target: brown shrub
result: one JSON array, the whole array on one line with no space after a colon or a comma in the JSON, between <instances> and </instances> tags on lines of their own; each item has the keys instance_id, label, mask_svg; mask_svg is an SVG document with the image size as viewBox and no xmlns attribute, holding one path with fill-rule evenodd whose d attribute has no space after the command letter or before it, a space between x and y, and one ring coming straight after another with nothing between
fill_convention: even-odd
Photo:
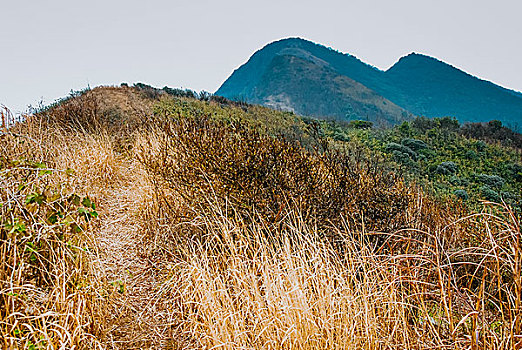
<instances>
[{"instance_id":1,"label":"brown shrub","mask_svg":"<svg viewBox=\"0 0 522 350\"><path fill-rule=\"evenodd\" d=\"M269 225L277 224L289 209L296 207L307 221L323 227L347 223L349 228L360 230L383 230L390 231L403 226L406 222L406 212L412 196L401 180L392 174L376 171L366 171L363 165L354 161L348 154L340 151L310 152L291 142L266 136L237 122L227 124L200 117L165 121L162 127L162 137L157 145L143 145L139 158L156 182L160 182L184 198L187 208L203 209L208 206L208 194L222 204L229 203L244 219L255 214L259 216ZM156 152L149 151L156 148Z\"/></svg>"}]
</instances>

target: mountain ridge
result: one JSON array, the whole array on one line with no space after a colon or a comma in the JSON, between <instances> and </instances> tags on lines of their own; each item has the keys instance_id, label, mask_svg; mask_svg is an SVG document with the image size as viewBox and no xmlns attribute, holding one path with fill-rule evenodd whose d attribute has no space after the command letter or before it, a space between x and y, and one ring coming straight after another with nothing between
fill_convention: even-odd
<instances>
[{"instance_id":1,"label":"mountain ridge","mask_svg":"<svg viewBox=\"0 0 522 350\"><path fill-rule=\"evenodd\" d=\"M356 57L301 38L287 38L270 43L254 53L247 62L235 70L216 92L217 95L257 103L270 99L270 94L266 87L259 85L270 80L265 74L276 56L283 55L298 57L314 64L317 71L325 66L339 74L357 82L404 110L406 115L424 115L430 117L452 116L463 122L483 122L496 119L514 127L522 118L522 93L502 87L491 82L477 77L439 59L422 53L413 52L400 58L396 63L386 70L382 70L363 61ZM325 112L306 110L297 104L293 109L297 113L326 117L335 117L342 120L347 118L342 109L333 107ZM308 89L320 91L322 85L332 83L319 79L309 83ZM278 82L287 89L286 94L300 94L292 91L292 83L275 80L269 84L276 87ZM361 119L367 118L377 122L383 120L382 115L357 115ZM315 96L310 95L310 104L323 102L318 100L322 94ZM388 121L401 119L392 113L383 118ZM294 76L300 83L299 87L303 90L302 81ZM377 111L380 106L374 106Z\"/></svg>"}]
</instances>

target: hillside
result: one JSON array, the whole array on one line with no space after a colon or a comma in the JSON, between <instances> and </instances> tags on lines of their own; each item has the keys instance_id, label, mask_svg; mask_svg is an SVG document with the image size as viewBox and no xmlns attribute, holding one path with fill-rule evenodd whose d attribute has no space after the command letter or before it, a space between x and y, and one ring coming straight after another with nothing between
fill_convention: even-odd
<instances>
[{"instance_id":1,"label":"hillside","mask_svg":"<svg viewBox=\"0 0 522 350\"><path fill-rule=\"evenodd\" d=\"M518 93L477 78L434 58L418 54L411 54L402 58L387 71L382 71L371 66L350 55L340 53L320 45L298 38L282 40L269 44L257 52L228 78L215 94L230 98L260 103L269 103L273 97L270 90L275 88L286 95L288 102L297 113L327 117L334 116L339 120L354 119L368 119L372 121L379 121L383 118L381 101L375 101L375 96L380 95L385 101L389 101L403 109L402 118L398 118L396 110L385 110L385 119L389 121L403 120L414 115L433 117L453 116L462 122L485 122L496 119L512 127L518 127L522 116L522 95ZM343 82L336 81L332 76L311 73L309 77L302 77L304 71L296 71L291 79L278 76L277 72L297 70L297 67L287 67L291 61L278 59L278 56L292 56L300 59L298 65L302 65L301 59L307 61L310 67L305 72L314 72L326 69L359 83L372 92L364 103L372 107L367 109L370 113L360 113L357 103L352 103L347 89L343 89ZM334 105L330 108L319 107L315 110L305 106L303 99L288 100L289 96L307 96L306 104L320 106L325 94L336 91L345 91L347 95L341 94L347 105L353 108L356 118L345 111L349 107L340 108ZM339 96L334 94L329 100L336 100ZM323 85L331 85L324 90Z\"/></svg>"},{"instance_id":2,"label":"hillside","mask_svg":"<svg viewBox=\"0 0 522 350\"><path fill-rule=\"evenodd\" d=\"M371 119L386 125L393 124L405 119L406 112L401 108L367 88L363 85L345 76L339 74L327 66L318 64L292 55L281 55L274 58L261 78L260 83L254 88L251 102L260 104L270 107L293 111L303 115L318 117L334 117L342 115L347 119ZM321 80L321 84L315 83Z\"/></svg>"},{"instance_id":3,"label":"hillside","mask_svg":"<svg viewBox=\"0 0 522 350\"><path fill-rule=\"evenodd\" d=\"M358 144L372 152L384 154L389 160L389 167L401 172L404 178L422 185L425 191L440 199L460 198L471 207L480 208L479 201L484 200L499 202L504 201L518 208L522 208L522 164L521 160L522 148L522 136L498 125L484 124L467 124L461 125L454 119L445 117L432 119L418 118L387 129L357 128L358 123L347 124L323 121L321 124L325 134L334 140L347 141Z\"/></svg>"},{"instance_id":4,"label":"hillside","mask_svg":"<svg viewBox=\"0 0 522 350\"><path fill-rule=\"evenodd\" d=\"M487 81L481 80L443 62L428 56L417 54L411 54L402 58L393 66L385 72L386 79L393 88L380 90L383 94L414 114L435 117L454 116L461 122L486 122L492 120L499 120L506 124L514 126L522 120L522 99L520 95Z\"/></svg>"},{"instance_id":5,"label":"hillside","mask_svg":"<svg viewBox=\"0 0 522 350\"><path fill-rule=\"evenodd\" d=\"M101 87L72 94L0 133L0 342L6 349L304 349L434 349L512 349L522 346L520 211L517 201L521 174L519 134L510 134L497 123L462 127L452 118L417 118L390 129L372 129L369 122L335 123L191 91L136 85L132 87ZM504 204L482 202L488 200L506 199Z\"/></svg>"}]
</instances>

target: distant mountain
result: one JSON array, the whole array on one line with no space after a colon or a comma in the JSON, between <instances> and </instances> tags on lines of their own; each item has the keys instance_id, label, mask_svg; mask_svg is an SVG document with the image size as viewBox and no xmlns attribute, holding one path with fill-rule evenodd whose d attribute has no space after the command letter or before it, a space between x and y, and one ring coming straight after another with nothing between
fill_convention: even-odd
<instances>
[{"instance_id":1,"label":"distant mountain","mask_svg":"<svg viewBox=\"0 0 522 350\"><path fill-rule=\"evenodd\" d=\"M342 53L300 38L290 38L271 43L255 53L246 63L233 72L215 94L232 99L239 99L319 117L334 117L338 119L366 119L378 122L395 123L415 115L423 115L431 117L454 116L462 122L483 122L496 119L507 125L516 126L522 122L522 94L477 78L432 57L414 53L402 58L387 71L380 70L363 62L352 55Z\"/></svg>"},{"instance_id":2,"label":"distant mountain","mask_svg":"<svg viewBox=\"0 0 522 350\"><path fill-rule=\"evenodd\" d=\"M483 122L495 119L508 123L522 120L522 95L518 94L487 81L479 79L443 62L431 57L414 53L402 58L384 74L393 88L380 90L381 93L413 113L432 117L453 116L464 122Z\"/></svg>"}]
</instances>

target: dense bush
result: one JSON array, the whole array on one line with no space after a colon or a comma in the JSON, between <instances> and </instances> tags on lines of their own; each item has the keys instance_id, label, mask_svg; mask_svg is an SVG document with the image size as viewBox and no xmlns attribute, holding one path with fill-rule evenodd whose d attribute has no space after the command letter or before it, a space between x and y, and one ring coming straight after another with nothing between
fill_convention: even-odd
<instances>
[{"instance_id":1,"label":"dense bush","mask_svg":"<svg viewBox=\"0 0 522 350\"><path fill-rule=\"evenodd\" d=\"M410 148L404 145L399 144L397 143L391 142L386 145L386 152L390 152L399 157L402 157L402 155L406 155L413 160L417 160L417 153L415 152Z\"/></svg>"},{"instance_id":2,"label":"dense bush","mask_svg":"<svg viewBox=\"0 0 522 350\"><path fill-rule=\"evenodd\" d=\"M506 146L511 146L519 148L522 148L522 134L515 132L507 127L503 126L501 122L497 120L494 120L487 123L469 123L465 124L461 127L460 132L463 136L479 139L493 143L498 142Z\"/></svg>"},{"instance_id":3,"label":"dense bush","mask_svg":"<svg viewBox=\"0 0 522 350\"><path fill-rule=\"evenodd\" d=\"M478 188L484 184L477 178L476 174L494 174L504 179L503 190L511 193L518 199L510 202L518 204L522 190L522 165L520 161L520 150L512 146L504 146L462 136L457 122L451 118L431 118L420 117L388 129L376 128L363 130L350 128L339 122L321 122L321 127L324 131L324 135L337 143L341 149L344 142L361 145L372 152L381 151L391 154L389 166L402 174L407 180L422 184L425 189L439 198L446 198L451 195L457 190L462 189L468 193L469 199L466 204L471 207L479 205L479 199L484 199ZM434 176L441 173L447 176Z\"/></svg>"},{"instance_id":4,"label":"dense bush","mask_svg":"<svg viewBox=\"0 0 522 350\"><path fill-rule=\"evenodd\" d=\"M505 180L501 177L496 175L478 174L477 176L477 180L487 186L494 189L500 189L504 186Z\"/></svg>"},{"instance_id":5,"label":"dense bush","mask_svg":"<svg viewBox=\"0 0 522 350\"><path fill-rule=\"evenodd\" d=\"M487 148L487 146L485 142L481 140L479 140L474 143L474 145L475 147L478 152L484 152Z\"/></svg>"},{"instance_id":6,"label":"dense bush","mask_svg":"<svg viewBox=\"0 0 522 350\"><path fill-rule=\"evenodd\" d=\"M452 131L457 131L460 127L460 125L457 119L453 117L445 116L447 117L438 118L434 118L435 122L437 123L437 127L447 130Z\"/></svg>"},{"instance_id":7,"label":"dense bush","mask_svg":"<svg viewBox=\"0 0 522 350\"><path fill-rule=\"evenodd\" d=\"M426 149L429 147L428 146L424 141L415 139L414 139L407 138L402 140L402 144L407 147L413 150L413 151L417 151L422 149Z\"/></svg>"},{"instance_id":8,"label":"dense bush","mask_svg":"<svg viewBox=\"0 0 522 350\"><path fill-rule=\"evenodd\" d=\"M419 131L424 132L435 128L450 131L454 131L459 129L459 123L457 119L451 117L433 118L429 118L422 116L423 117L418 117L412 120L411 126Z\"/></svg>"},{"instance_id":9,"label":"dense bush","mask_svg":"<svg viewBox=\"0 0 522 350\"><path fill-rule=\"evenodd\" d=\"M485 186L480 187L480 191L483 197L486 199L490 201L497 202L497 203L501 201L501 198L498 192L495 191L488 186L487 185Z\"/></svg>"},{"instance_id":10,"label":"dense bush","mask_svg":"<svg viewBox=\"0 0 522 350\"><path fill-rule=\"evenodd\" d=\"M449 181L452 185L457 186L468 186L469 184L469 180L465 178L461 178L455 175L450 177Z\"/></svg>"},{"instance_id":11,"label":"dense bush","mask_svg":"<svg viewBox=\"0 0 522 350\"><path fill-rule=\"evenodd\" d=\"M454 162L450 161L446 161L439 164L436 169L436 172L443 175L448 175L455 174L458 168L456 164Z\"/></svg>"},{"instance_id":12,"label":"dense bush","mask_svg":"<svg viewBox=\"0 0 522 350\"><path fill-rule=\"evenodd\" d=\"M411 124L413 128L417 129L417 131L423 132L436 127L436 123L435 123L434 119L422 116L416 118L411 121Z\"/></svg>"},{"instance_id":13,"label":"dense bush","mask_svg":"<svg viewBox=\"0 0 522 350\"><path fill-rule=\"evenodd\" d=\"M138 82L133 85L133 87L141 92L146 98L153 99L157 99L161 96L162 92L160 89L158 89L146 84Z\"/></svg>"},{"instance_id":14,"label":"dense bush","mask_svg":"<svg viewBox=\"0 0 522 350\"><path fill-rule=\"evenodd\" d=\"M198 94L194 91L189 89L182 90L184 89L171 88L166 86L161 90L163 91L169 95L176 97L197 98L198 98Z\"/></svg>"},{"instance_id":15,"label":"dense bush","mask_svg":"<svg viewBox=\"0 0 522 350\"><path fill-rule=\"evenodd\" d=\"M468 195L467 191L461 189L453 191L455 192L452 193L459 198L465 201L469 199L469 195Z\"/></svg>"},{"instance_id":16,"label":"dense bush","mask_svg":"<svg viewBox=\"0 0 522 350\"><path fill-rule=\"evenodd\" d=\"M522 183L522 166L521 164L513 163L507 163L505 166L506 173L508 174L510 178L519 183Z\"/></svg>"},{"instance_id":17,"label":"dense bush","mask_svg":"<svg viewBox=\"0 0 522 350\"><path fill-rule=\"evenodd\" d=\"M470 160L474 160L478 158L478 155L476 151L472 150L468 150L465 155L465 158Z\"/></svg>"},{"instance_id":18,"label":"dense bush","mask_svg":"<svg viewBox=\"0 0 522 350\"><path fill-rule=\"evenodd\" d=\"M333 137L334 140L339 141L348 142L350 139L350 137L345 133L341 131L335 131L332 137Z\"/></svg>"},{"instance_id":19,"label":"dense bush","mask_svg":"<svg viewBox=\"0 0 522 350\"><path fill-rule=\"evenodd\" d=\"M298 207L303 217L321 227L346 222L353 228L372 230L390 230L404 225L406 212L410 199L409 192L398 177L385 171L377 164L367 164L352 160L349 151L343 153L335 151L320 153L307 151L297 144L263 135L241 123L228 123L212 121L205 117L185 118L167 121L163 129L165 133L157 155L142 153L140 159L154 177L182 196L189 207L204 208L209 205L207 198L211 192L220 203L229 202L246 221L253 215L261 217L269 225L277 224L289 208Z\"/></svg>"},{"instance_id":20,"label":"dense bush","mask_svg":"<svg viewBox=\"0 0 522 350\"><path fill-rule=\"evenodd\" d=\"M349 122L349 127L357 129L369 129L373 127L373 122L361 120L354 120Z\"/></svg>"}]
</instances>

